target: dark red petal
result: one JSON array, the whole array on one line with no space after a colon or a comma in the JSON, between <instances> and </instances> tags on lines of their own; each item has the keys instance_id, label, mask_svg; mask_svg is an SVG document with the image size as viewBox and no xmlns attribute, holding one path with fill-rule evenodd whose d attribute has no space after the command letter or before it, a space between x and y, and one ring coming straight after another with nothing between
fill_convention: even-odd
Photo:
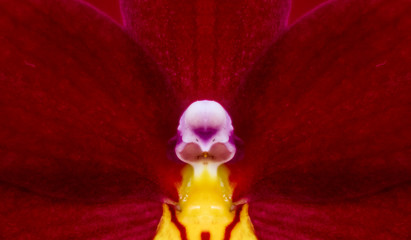
<instances>
[{"instance_id":1,"label":"dark red petal","mask_svg":"<svg viewBox=\"0 0 411 240\"><path fill-rule=\"evenodd\" d=\"M1 198L0 211L0 235L2 239L31 239L35 240L52 239L129 239L149 240L153 239L161 214L161 207L159 208L157 203L145 201L118 201L110 203L100 204L95 204L83 203L45 198L35 195L31 192L8 187L0 183L0 194Z\"/></svg>"},{"instance_id":2,"label":"dark red petal","mask_svg":"<svg viewBox=\"0 0 411 240\"><path fill-rule=\"evenodd\" d=\"M294 23L296 20L297 19L311 10L315 8L319 5L324 2L328 1L330 0L292 0L291 3L291 8L288 20L289 23ZM93 0L89 0L91 1Z\"/></svg>"},{"instance_id":3,"label":"dark red petal","mask_svg":"<svg viewBox=\"0 0 411 240\"><path fill-rule=\"evenodd\" d=\"M119 1L117 0L79 0L81 1L88 2L92 5L99 9L112 18L116 21L120 23L122 23L122 18L119 5ZM72 1L76 1L78 0L74 0Z\"/></svg>"},{"instance_id":4,"label":"dark red petal","mask_svg":"<svg viewBox=\"0 0 411 240\"><path fill-rule=\"evenodd\" d=\"M124 17L126 26L130 31L133 37L147 49L152 56L164 67L172 82L177 95L188 104L195 100L204 99L216 100L225 104L233 95L244 72L278 35L285 25L288 14L289 4L288 0L271 0L267 1L245 0L232 1L186 0L181 1L167 0L144 1L140 0L121 0L121 7Z\"/></svg>"},{"instance_id":5,"label":"dark red petal","mask_svg":"<svg viewBox=\"0 0 411 240\"><path fill-rule=\"evenodd\" d=\"M410 202L411 194L411 190L410 186L403 186L359 199L346 202L335 202L324 204L301 203L296 201L278 200L256 202L250 205L249 211L256 233L260 240L270 240L274 239L278 240L293 239L297 240L308 239L339 239L356 240L371 239L378 240L401 239L408 239L411 235L410 225L411 219L411 206Z\"/></svg>"},{"instance_id":6,"label":"dark red petal","mask_svg":"<svg viewBox=\"0 0 411 240\"><path fill-rule=\"evenodd\" d=\"M115 24L91 9L73 1L31 0L13 1L0 2L0 85L0 181L25 188L42 195L67 199L81 199L91 201L103 201L117 197L149 198L160 201L159 188L153 181L158 180L156 174L168 171L178 177L179 173L166 158L167 139L174 133L175 123L170 122L169 104L173 103L168 97L164 80L155 66L135 43Z\"/></svg>"},{"instance_id":7,"label":"dark red petal","mask_svg":"<svg viewBox=\"0 0 411 240\"><path fill-rule=\"evenodd\" d=\"M411 58L411 19L407 16L411 10L411 2L406 0L349 1L335 1L308 16L290 29L255 67L247 80L248 87L240 98L246 100L238 104L238 111L233 117L234 123L238 123L237 133L245 142L245 159L236 173L233 168L234 178L243 179L250 172L257 176L251 195L256 198L275 198L282 196L313 202L318 202L354 198L373 193L385 188L411 180L411 96L411 76L410 72Z\"/></svg>"}]
</instances>

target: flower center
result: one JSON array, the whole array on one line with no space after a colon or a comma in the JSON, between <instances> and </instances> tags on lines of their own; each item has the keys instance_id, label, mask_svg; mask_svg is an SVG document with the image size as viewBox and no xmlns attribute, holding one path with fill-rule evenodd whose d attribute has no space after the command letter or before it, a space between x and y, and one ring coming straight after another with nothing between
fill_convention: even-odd
<instances>
[{"instance_id":1,"label":"flower center","mask_svg":"<svg viewBox=\"0 0 411 240\"><path fill-rule=\"evenodd\" d=\"M216 240L238 240L243 239L256 240L251 222L248 216L248 204L236 204L232 202L233 185L229 181L229 172L227 168L221 165L231 160L237 151L234 141L233 128L230 116L221 105L213 101L197 101L190 105L181 117L178 129L178 139L174 150L178 158L189 165L185 167L182 173L183 179L178 188L179 198L178 203L164 204L162 217L155 240L176 239L201 240L205 239Z\"/></svg>"},{"instance_id":2,"label":"flower center","mask_svg":"<svg viewBox=\"0 0 411 240\"><path fill-rule=\"evenodd\" d=\"M222 164L231 160L234 156L236 152L236 148L234 144L233 135L233 129L231 118L224 108L218 102L204 100L192 103L181 116L178 128L178 141L175 148L175 153L180 160L189 164L194 167L194 174L197 176L202 173L204 168L207 168L212 176L217 175L217 168Z\"/></svg>"}]
</instances>

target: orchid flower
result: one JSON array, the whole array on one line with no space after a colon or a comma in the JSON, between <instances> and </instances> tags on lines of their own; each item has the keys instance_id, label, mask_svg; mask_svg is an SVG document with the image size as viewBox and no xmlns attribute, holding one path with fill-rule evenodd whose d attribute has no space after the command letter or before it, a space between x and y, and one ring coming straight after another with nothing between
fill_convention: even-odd
<instances>
[{"instance_id":1,"label":"orchid flower","mask_svg":"<svg viewBox=\"0 0 411 240\"><path fill-rule=\"evenodd\" d=\"M291 25L287 24L290 0L189 1L153 0L120 0L124 25L119 24L90 5L73 0L0 0L0 239L259 239L409 239L411 216L411 72L411 2L407 0L332 0L321 5ZM188 210L205 207L217 209L215 214L209 209L199 217Z\"/></svg>"}]
</instances>

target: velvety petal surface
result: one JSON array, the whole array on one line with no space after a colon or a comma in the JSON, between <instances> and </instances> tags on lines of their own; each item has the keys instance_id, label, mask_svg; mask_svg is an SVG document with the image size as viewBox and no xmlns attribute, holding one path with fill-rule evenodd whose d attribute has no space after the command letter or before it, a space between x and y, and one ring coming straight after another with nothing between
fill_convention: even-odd
<instances>
[{"instance_id":1,"label":"velvety petal surface","mask_svg":"<svg viewBox=\"0 0 411 240\"><path fill-rule=\"evenodd\" d=\"M18 189L2 184L0 186L1 201L0 208L0 238L5 239L86 239L128 239L149 240L153 238L162 212L157 202L150 202L138 200L129 201L113 201L109 203L99 204L95 204L55 199L38 195L24 189Z\"/></svg>"},{"instance_id":2,"label":"velvety petal surface","mask_svg":"<svg viewBox=\"0 0 411 240\"><path fill-rule=\"evenodd\" d=\"M122 18L119 5L119 1L117 0L79 0L81 1L90 3L93 6L97 8L102 11L113 19L121 24L122 22ZM75 1L79 1L77 0L72 0Z\"/></svg>"},{"instance_id":3,"label":"velvety petal surface","mask_svg":"<svg viewBox=\"0 0 411 240\"><path fill-rule=\"evenodd\" d=\"M291 8L289 16L288 21L289 24L293 24L296 20L308 12L317 7L322 3L329 1L330 0L292 0L291 3Z\"/></svg>"},{"instance_id":4,"label":"velvety petal surface","mask_svg":"<svg viewBox=\"0 0 411 240\"><path fill-rule=\"evenodd\" d=\"M332 2L296 23L269 51L257 64L248 77L246 85L239 97L238 108L233 117L237 133L244 141L246 159L231 164L233 180L244 180L238 184L237 195L247 196L241 188L252 182L252 187L248 186L250 200L269 200L276 203L288 198L291 203L274 205L267 208L265 213L257 210L250 203L251 219L259 219L260 215L275 216L277 212L285 213L277 219L291 222L293 226L308 226L307 231L316 227L302 214L292 208L306 209L313 216L324 214L330 215L334 220L323 219L322 234L328 233L333 240L345 232L345 238L360 238L365 235L373 239L381 230L394 239L397 230L404 235L404 229L395 229L410 220L410 215L402 214L411 210L409 184L411 180L410 148L411 144L411 96L411 82L410 67L411 61L410 34L411 22L408 16L411 6L410 1L333 1ZM255 226L258 233L268 226L256 221ZM316 238L316 234L296 235L295 238ZM287 234L292 234L292 228L282 225ZM362 229L356 236L353 230L357 226ZM395 194L402 185L401 195ZM349 226L352 217L354 226Z\"/></svg>"},{"instance_id":5,"label":"velvety petal surface","mask_svg":"<svg viewBox=\"0 0 411 240\"><path fill-rule=\"evenodd\" d=\"M411 211L409 205L411 187L405 186L388 189L379 193L348 201L340 202L332 202L320 204L310 203L302 203L297 201L278 199L267 201L260 201L250 204L249 212L256 231L257 236L262 240L305 239L359 239L357 240L368 239L384 240L393 239L408 239L411 234L411 231L409 227Z\"/></svg>"},{"instance_id":6,"label":"velvety petal surface","mask_svg":"<svg viewBox=\"0 0 411 240\"><path fill-rule=\"evenodd\" d=\"M136 0L124 0L120 1L126 27L134 38L157 60L166 71L176 94L187 106L195 100L211 99L226 105L239 85L239 81L247 69L277 37L284 27L288 16L289 2L285 0L273 0L265 1L245 0L233 1L185 0L181 1L159 0L150 1Z\"/></svg>"},{"instance_id":7,"label":"velvety petal surface","mask_svg":"<svg viewBox=\"0 0 411 240\"><path fill-rule=\"evenodd\" d=\"M113 239L119 239L114 232L119 231L125 235L140 231L146 225L148 231L155 232L154 218L160 220L162 193L168 188L159 188L157 183L162 183L161 176L171 176L163 173L174 170L166 157L166 144L173 128L169 126L170 104L164 79L155 65L123 30L107 18L75 1L30 0L14 1L0 1L0 179L1 185L0 196L1 214L0 235L7 238L64 239L71 237L99 238L107 232ZM124 206L120 199L128 201ZM178 169L173 175L179 176Z\"/></svg>"}]
</instances>

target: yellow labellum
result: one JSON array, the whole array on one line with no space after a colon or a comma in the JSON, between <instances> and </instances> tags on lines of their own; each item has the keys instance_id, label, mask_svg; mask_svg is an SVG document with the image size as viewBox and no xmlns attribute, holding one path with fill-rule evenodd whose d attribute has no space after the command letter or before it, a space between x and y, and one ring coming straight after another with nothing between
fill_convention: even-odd
<instances>
[{"instance_id":1,"label":"yellow labellum","mask_svg":"<svg viewBox=\"0 0 411 240\"><path fill-rule=\"evenodd\" d=\"M249 219L247 203L244 205L241 211L239 220L235 222L235 226L230 233L226 233L228 227L235 219L236 211L231 200L233 189L228 180L228 171L224 166L220 166L216 175L210 173L206 163L200 173L194 174L192 166L187 166L183 171L183 181L179 189L179 202L177 206L176 215L177 221L185 228L187 240L201 240L202 234L208 235L210 240L224 240L226 235L230 236L229 240L253 240L257 239L254 234L253 227ZM182 239L181 235L185 233L180 231L172 219L172 215L168 206L164 203L163 210L163 215L158 228L155 240L175 240Z\"/></svg>"}]
</instances>

